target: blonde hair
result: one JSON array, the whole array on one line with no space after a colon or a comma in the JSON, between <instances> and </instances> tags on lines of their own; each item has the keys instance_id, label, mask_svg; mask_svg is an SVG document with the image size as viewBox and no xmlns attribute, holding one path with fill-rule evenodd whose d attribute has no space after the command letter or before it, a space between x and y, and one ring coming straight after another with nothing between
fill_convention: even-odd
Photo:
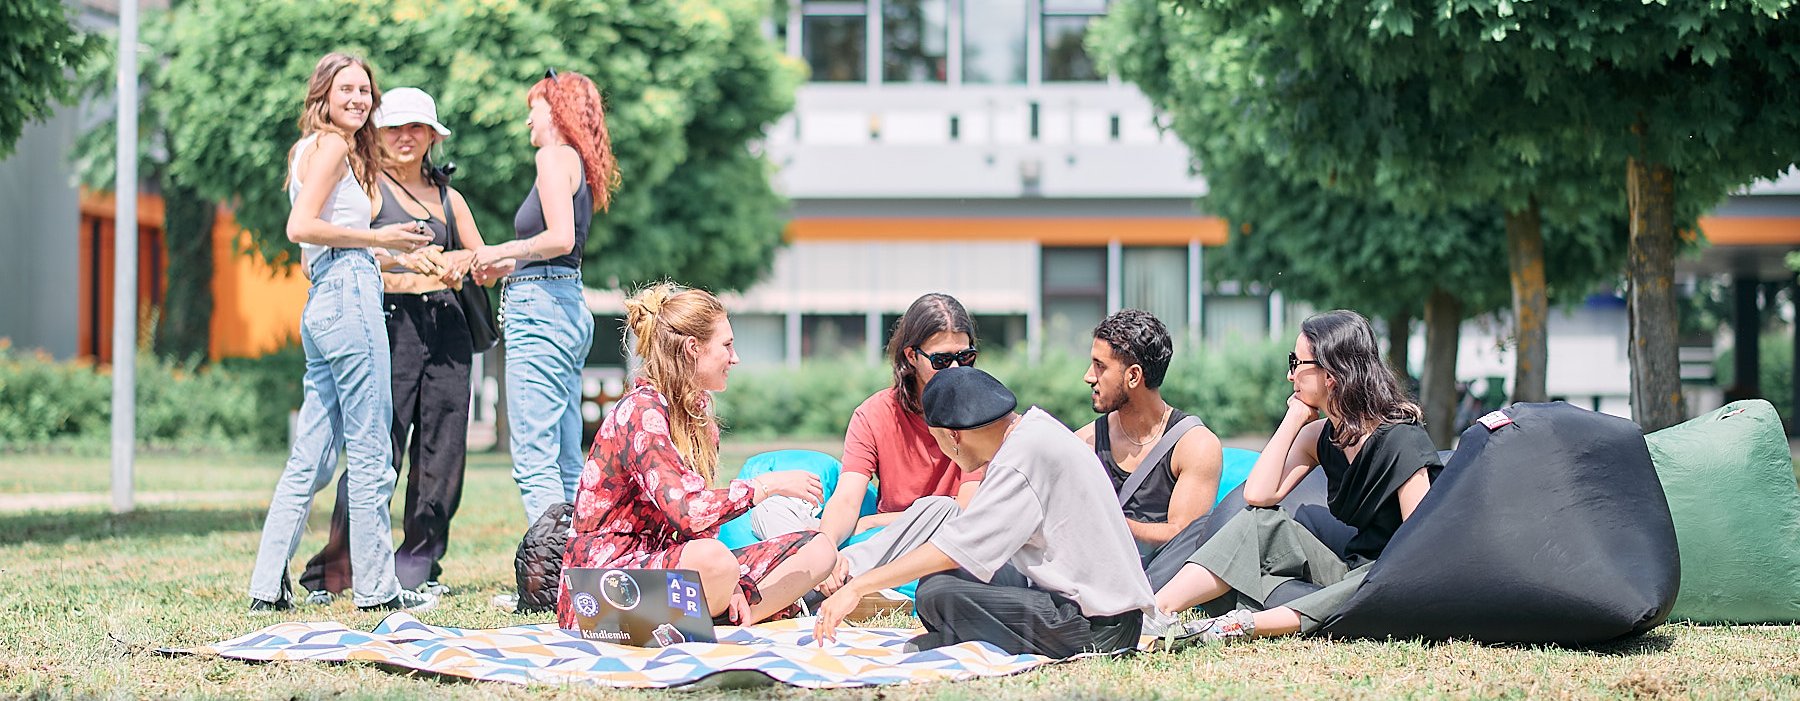
<instances>
[{"instance_id":1,"label":"blonde hair","mask_svg":"<svg viewBox=\"0 0 1800 701\"><path fill-rule=\"evenodd\" d=\"M724 317L727 311L715 296L703 290L685 288L670 282L663 282L641 290L625 302L627 328L636 338L634 352L642 362L639 374L669 401L670 433L677 450L688 464L711 484L719 461L716 422L708 392L695 386L695 358L685 351L684 342L691 337L701 344L711 341L716 321Z\"/></svg>"}]
</instances>

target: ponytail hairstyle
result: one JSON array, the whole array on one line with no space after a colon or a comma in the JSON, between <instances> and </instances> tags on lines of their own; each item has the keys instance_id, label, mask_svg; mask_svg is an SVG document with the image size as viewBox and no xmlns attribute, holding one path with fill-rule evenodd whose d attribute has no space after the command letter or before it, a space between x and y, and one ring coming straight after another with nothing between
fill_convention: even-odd
<instances>
[{"instance_id":1,"label":"ponytail hairstyle","mask_svg":"<svg viewBox=\"0 0 1800 701\"><path fill-rule=\"evenodd\" d=\"M972 347L977 342L975 326L963 305L954 297L941 293L928 293L915 300L896 323L886 350L893 366L894 378L893 388L898 394L902 405L909 413L922 414L921 398L923 387L918 385L916 368L907 358L907 351L923 343L939 332L961 332L967 335Z\"/></svg>"},{"instance_id":2,"label":"ponytail hairstyle","mask_svg":"<svg viewBox=\"0 0 1800 701\"><path fill-rule=\"evenodd\" d=\"M726 310L716 297L704 290L688 289L670 282L663 282L641 290L625 302L627 328L636 338L634 352L641 361L640 375L669 401L670 433L677 450L690 467L712 484L719 460L717 424L713 411L710 393L695 387L696 359L685 350L684 343L690 337L703 344L711 340L716 322L725 316Z\"/></svg>"},{"instance_id":3,"label":"ponytail hairstyle","mask_svg":"<svg viewBox=\"0 0 1800 701\"><path fill-rule=\"evenodd\" d=\"M1378 343L1368 320L1353 310L1335 310L1311 316L1302 323L1301 332L1308 340L1316 359L1331 381L1327 386L1325 411L1341 423L1333 428L1332 443L1341 449L1354 445L1384 423L1423 423L1422 411L1417 404L1409 400L1391 369L1381 360Z\"/></svg>"},{"instance_id":4,"label":"ponytail hairstyle","mask_svg":"<svg viewBox=\"0 0 1800 701\"><path fill-rule=\"evenodd\" d=\"M577 151L583 166L585 180L589 187L597 210L608 210L611 198L620 181L617 161L613 152L605 120L603 101L593 81L580 73L551 73L530 88L526 102L542 99L549 105L553 124L562 139Z\"/></svg>"},{"instance_id":5,"label":"ponytail hairstyle","mask_svg":"<svg viewBox=\"0 0 1800 701\"><path fill-rule=\"evenodd\" d=\"M374 112L380 105L381 94L372 68L363 58L333 51L320 58L310 78L301 114L296 124L303 136L321 132L334 133L344 137L350 146L349 160L350 168L355 178L372 199L376 196L378 174L386 167L385 150L374 124ZM353 133L348 133L330 120L328 100L332 85L338 73L351 66L360 67L369 76L371 91L367 120ZM290 166L294 153L289 151Z\"/></svg>"}]
</instances>

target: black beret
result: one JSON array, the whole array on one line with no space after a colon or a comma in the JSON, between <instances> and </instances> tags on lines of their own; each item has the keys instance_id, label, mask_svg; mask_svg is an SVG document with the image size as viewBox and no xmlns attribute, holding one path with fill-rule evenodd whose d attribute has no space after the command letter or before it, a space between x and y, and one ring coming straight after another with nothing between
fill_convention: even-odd
<instances>
[{"instance_id":1,"label":"black beret","mask_svg":"<svg viewBox=\"0 0 1800 701\"><path fill-rule=\"evenodd\" d=\"M982 370L970 367L956 366L939 371L925 387L921 399L924 419L929 426L957 430L975 429L993 423L1012 411L1018 405L1015 395L996 379Z\"/></svg>"}]
</instances>

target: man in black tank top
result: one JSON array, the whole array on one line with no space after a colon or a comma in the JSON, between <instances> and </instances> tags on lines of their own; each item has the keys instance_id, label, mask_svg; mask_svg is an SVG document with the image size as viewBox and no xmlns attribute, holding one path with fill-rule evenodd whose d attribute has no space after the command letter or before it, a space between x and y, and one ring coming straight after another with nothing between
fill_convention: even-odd
<instances>
[{"instance_id":1,"label":"man in black tank top","mask_svg":"<svg viewBox=\"0 0 1800 701\"><path fill-rule=\"evenodd\" d=\"M1157 318L1145 311L1126 309L1109 316L1094 331L1090 366L1083 380L1093 388L1093 409L1102 416L1076 433L1094 448L1120 497L1121 508L1144 561L1199 516L1206 514L1217 500L1223 451L1219 439L1196 419L1168 405L1159 392L1174 350L1167 329Z\"/></svg>"}]
</instances>

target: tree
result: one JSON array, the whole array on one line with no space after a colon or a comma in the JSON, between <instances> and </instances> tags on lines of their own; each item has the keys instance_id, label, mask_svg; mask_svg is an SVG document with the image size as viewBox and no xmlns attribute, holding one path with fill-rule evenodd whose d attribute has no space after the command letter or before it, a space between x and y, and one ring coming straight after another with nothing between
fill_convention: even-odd
<instances>
[{"instance_id":1,"label":"tree","mask_svg":"<svg viewBox=\"0 0 1800 701\"><path fill-rule=\"evenodd\" d=\"M1237 278L1265 282L1291 296L1320 306L1354 308L1373 318L1389 318L1391 357L1407 342L1403 326L1422 312L1426 328L1426 352L1420 395L1434 441L1447 448L1454 442L1457 379L1455 375L1461 323L1466 319L1506 308L1510 302L1510 279L1505 265L1504 212L1493 206L1421 214L1337 192L1314 183L1287 181L1256 158L1209 164L1207 208L1232 222L1231 239L1219 259ZM1584 298L1590 282L1617 268L1624 252L1623 221L1617 218L1590 217L1552 222L1546 272L1550 297L1571 302ZM1580 231L1561 231L1565 227L1585 227Z\"/></svg>"},{"instance_id":2,"label":"tree","mask_svg":"<svg viewBox=\"0 0 1800 701\"><path fill-rule=\"evenodd\" d=\"M752 0L683 0L649 3L620 0L553 0L531 4L459 0L398 2L282 0L249 4L223 0L191 0L174 10L162 86L174 180L214 200L229 202L263 255L279 263L298 259L284 234L286 149L298 136L294 123L310 70L320 55L330 50L350 50L371 60L381 87L419 86L437 98L441 119L455 131L443 151L460 166L455 183L468 199L485 237L495 242L511 237L513 210L533 185L533 159L525 125L524 92L550 68L585 73L600 86L608 108L607 121L624 182L608 213L596 216L583 261L588 284L619 287L667 276L716 289L742 289L766 273L781 238L784 203L769 183L772 165L749 145L790 108L803 69L760 33L768 5Z\"/></svg>"},{"instance_id":3,"label":"tree","mask_svg":"<svg viewBox=\"0 0 1800 701\"><path fill-rule=\"evenodd\" d=\"M7 0L0 8L0 56L0 135L0 160L13 154L13 148L27 124L49 117L51 106L76 96L76 82L73 78L101 49L101 38L76 29L68 20L68 7L57 0Z\"/></svg>"},{"instance_id":4,"label":"tree","mask_svg":"<svg viewBox=\"0 0 1800 701\"><path fill-rule=\"evenodd\" d=\"M1545 400L1548 298L1542 222L1623 205L1622 187L1598 187L1623 176L1601 167L1599 152L1576 127L1549 119L1519 98L1525 78L1482 63L1460 60L1451 44L1392 40L1412 16L1354 3L1220 0L1174 4L1152 0L1128 0L1116 6L1095 43L1150 92L1170 96L1163 102L1178 132L1186 130L1204 171L1209 161L1236 152L1261 159L1275 173L1426 215L1498 205L1505 214L1504 237L1509 264L1515 336L1514 398L1525 402ZM1590 226L1563 228L1570 234L1599 231Z\"/></svg>"},{"instance_id":5,"label":"tree","mask_svg":"<svg viewBox=\"0 0 1800 701\"><path fill-rule=\"evenodd\" d=\"M26 124L47 117L55 103L74 97L76 84L71 78L101 49L101 38L77 30L71 24L66 6L58 0L8 0L0 6L0 49L0 161L10 156Z\"/></svg>"}]
</instances>

